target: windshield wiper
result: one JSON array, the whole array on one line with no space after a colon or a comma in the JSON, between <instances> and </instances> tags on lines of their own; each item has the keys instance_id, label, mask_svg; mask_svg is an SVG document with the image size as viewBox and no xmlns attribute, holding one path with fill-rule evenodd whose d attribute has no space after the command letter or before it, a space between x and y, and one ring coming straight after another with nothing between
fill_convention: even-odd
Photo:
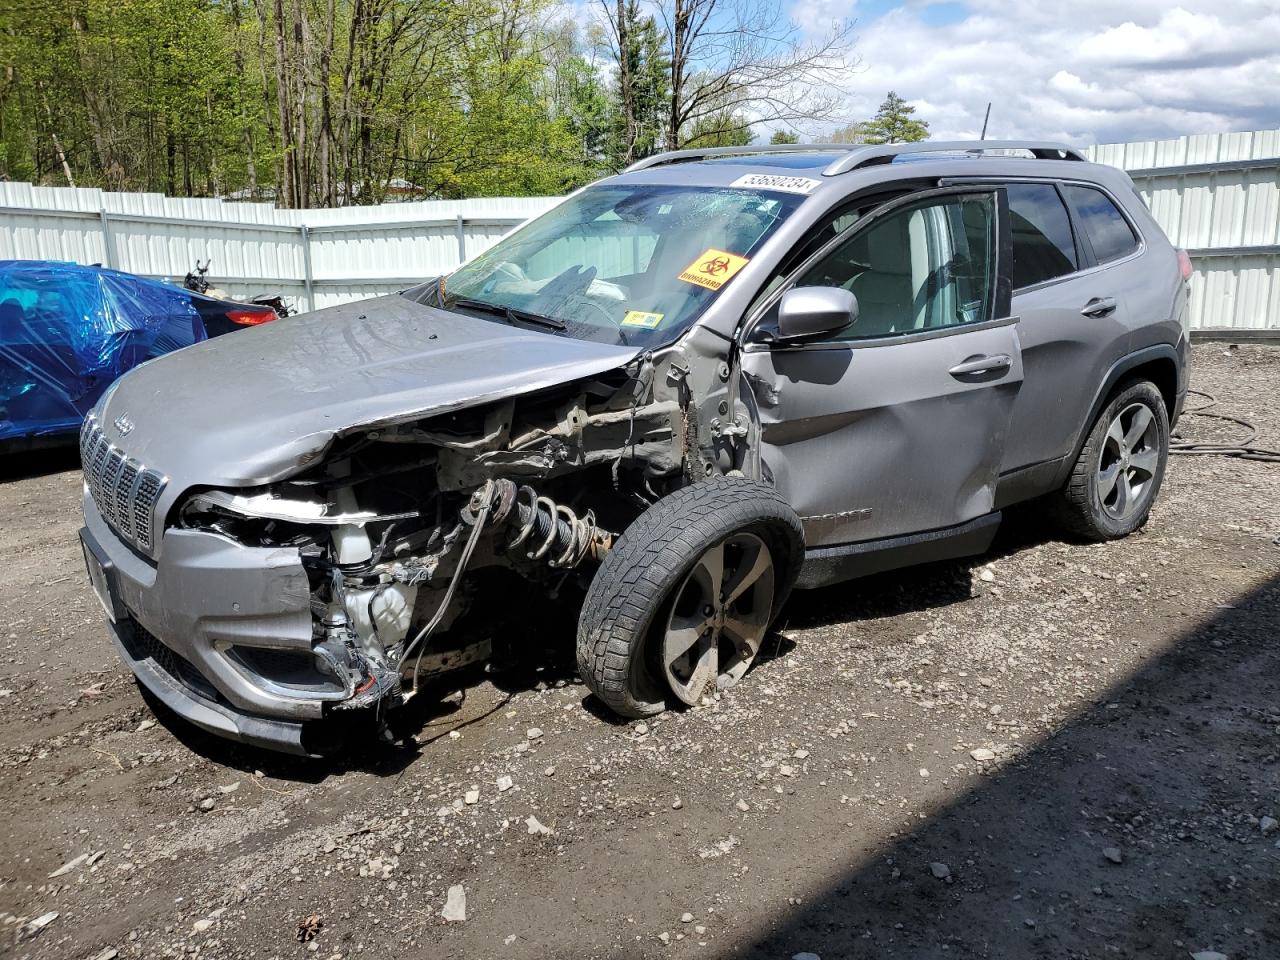
<instances>
[{"instance_id":1,"label":"windshield wiper","mask_svg":"<svg viewBox=\"0 0 1280 960\"><path fill-rule=\"evenodd\" d=\"M506 305L494 304L483 301L466 298L458 298L453 302L453 306L488 313L504 318L510 323L523 322L544 326L553 329L563 331L567 329L567 325L557 318L517 309Z\"/></svg>"}]
</instances>

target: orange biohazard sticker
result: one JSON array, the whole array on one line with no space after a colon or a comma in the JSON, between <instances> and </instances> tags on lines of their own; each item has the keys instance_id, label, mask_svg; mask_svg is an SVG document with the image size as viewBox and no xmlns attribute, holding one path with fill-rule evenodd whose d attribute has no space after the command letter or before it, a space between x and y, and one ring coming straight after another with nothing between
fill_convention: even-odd
<instances>
[{"instance_id":1,"label":"orange biohazard sticker","mask_svg":"<svg viewBox=\"0 0 1280 960\"><path fill-rule=\"evenodd\" d=\"M709 248L703 253L678 276L680 280L712 290L718 290L750 261L746 258L713 248Z\"/></svg>"}]
</instances>

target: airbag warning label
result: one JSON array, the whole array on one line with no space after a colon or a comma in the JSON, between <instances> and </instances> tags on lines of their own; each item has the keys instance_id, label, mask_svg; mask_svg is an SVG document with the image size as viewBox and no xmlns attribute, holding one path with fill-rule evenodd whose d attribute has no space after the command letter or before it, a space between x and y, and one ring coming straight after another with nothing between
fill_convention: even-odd
<instances>
[{"instance_id":1,"label":"airbag warning label","mask_svg":"<svg viewBox=\"0 0 1280 960\"><path fill-rule=\"evenodd\" d=\"M750 261L746 258L710 247L682 272L678 276L679 280L713 290L718 290Z\"/></svg>"}]
</instances>

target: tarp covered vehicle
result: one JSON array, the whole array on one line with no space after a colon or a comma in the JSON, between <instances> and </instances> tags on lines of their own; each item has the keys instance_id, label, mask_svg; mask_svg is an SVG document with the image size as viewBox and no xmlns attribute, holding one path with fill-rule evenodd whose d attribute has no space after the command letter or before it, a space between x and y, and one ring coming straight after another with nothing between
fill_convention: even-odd
<instances>
[{"instance_id":1,"label":"tarp covered vehicle","mask_svg":"<svg viewBox=\"0 0 1280 960\"><path fill-rule=\"evenodd\" d=\"M216 300L171 285L112 270L63 262L0 260L0 445L28 444L73 433L106 389L122 374L145 361L242 326L272 320L274 313L259 307Z\"/></svg>"}]
</instances>

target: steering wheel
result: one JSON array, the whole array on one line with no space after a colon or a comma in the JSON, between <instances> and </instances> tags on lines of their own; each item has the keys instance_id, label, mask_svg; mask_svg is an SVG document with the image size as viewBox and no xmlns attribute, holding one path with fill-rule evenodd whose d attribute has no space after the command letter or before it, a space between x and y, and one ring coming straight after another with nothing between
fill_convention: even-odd
<instances>
[{"instance_id":1,"label":"steering wheel","mask_svg":"<svg viewBox=\"0 0 1280 960\"><path fill-rule=\"evenodd\" d=\"M563 302L567 302L571 301L576 304L580 303L590 307L597 311L604 319L608 326L613 326L618 323L604 306L592 299L580 293L570 293L563 296Z\"/></svg>"}]
</instances>

